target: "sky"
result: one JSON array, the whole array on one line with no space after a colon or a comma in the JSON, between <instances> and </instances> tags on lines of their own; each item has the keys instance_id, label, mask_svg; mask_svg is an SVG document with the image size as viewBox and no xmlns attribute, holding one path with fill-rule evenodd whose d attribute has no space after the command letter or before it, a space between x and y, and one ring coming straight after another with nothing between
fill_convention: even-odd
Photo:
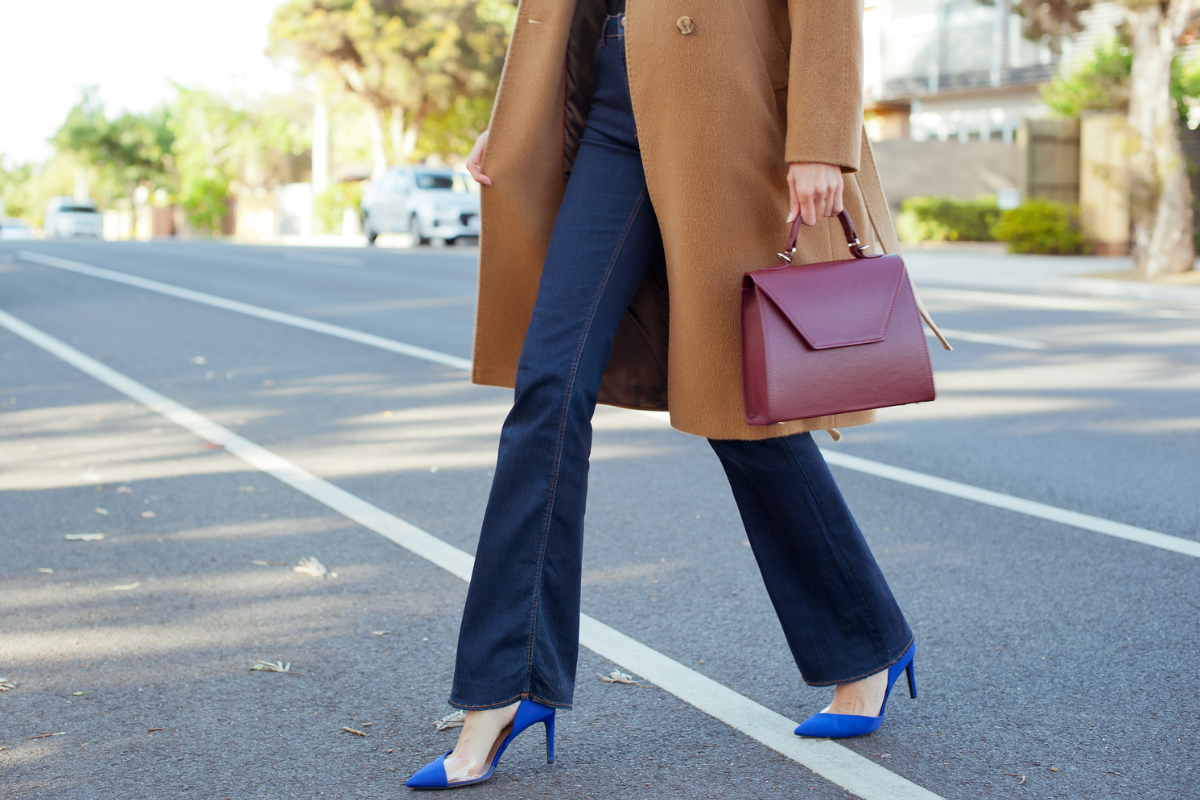
<instances>
[{"instance_id":1,"label":"sky","mask_svg":"<svg viewBox=\"0 0 1200 800\"><path fill-rule=\"evenodd\" d=\"M123 110L146 111L171 96L170 81L222 92L255 96L265 92L285 92L293 86L293 76L262 54L267 45L267 27L279 0L0 0L0 154L17 161L45 159L53 153L46 140L54 134L86 85L96 85L109 117Z\"/></svg>"}]
</instances>

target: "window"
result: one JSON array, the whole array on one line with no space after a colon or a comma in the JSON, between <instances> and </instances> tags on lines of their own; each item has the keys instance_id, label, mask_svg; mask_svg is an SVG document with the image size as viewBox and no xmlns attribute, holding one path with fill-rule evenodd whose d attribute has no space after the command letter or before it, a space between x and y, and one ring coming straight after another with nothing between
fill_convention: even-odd
<instances>
[{"instance_id":1,"label":"window","mask_svg":"<svg viewBox=\"0 0 1200 800\"><path fill-rule=\"evenodd\" d=\"M456 181L455 176L442 174L416 173L416 184L419 189L426 190L442 190L465 191L465 186L456 186L456 183L461 185L461 181Z\"/></svg>"}]
</instances>

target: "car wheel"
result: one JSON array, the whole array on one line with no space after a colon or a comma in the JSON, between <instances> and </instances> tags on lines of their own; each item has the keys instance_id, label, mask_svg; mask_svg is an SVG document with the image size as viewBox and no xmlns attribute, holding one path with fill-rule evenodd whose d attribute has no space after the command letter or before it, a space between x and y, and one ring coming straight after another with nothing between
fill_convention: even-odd
<instances>
[{"instance_id":1,"label":"car wheel","mask_svg":"<svg viewBox=\"0 0 1200 800\"><path fill-rule=\"evenodd\" d=\"M409 231L411 235L413 246L420 245L426 245L430 242L429 238L422 235L419 217L414 213L410 219Z\"/></svg>"}]
</instances>

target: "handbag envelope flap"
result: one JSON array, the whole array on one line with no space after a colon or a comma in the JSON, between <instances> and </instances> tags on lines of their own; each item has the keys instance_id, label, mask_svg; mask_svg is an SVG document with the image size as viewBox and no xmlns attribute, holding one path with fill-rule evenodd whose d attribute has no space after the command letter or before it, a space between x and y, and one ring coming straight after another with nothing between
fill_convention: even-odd
<instances>
[{"instance_id":1,"label":"handbag envelope flap","mask_svg":"<svg viewBox=\"0 0 1200 800\"><path fill-rule=\"evenodd\" d=\"M901 283L905 276L904 263L898 255L890 254L881 257L792 266L782 270L761 270L746 275L788 320L811 347L820 350L882 341L885 337Z\"/></svg>"}]
</instances>

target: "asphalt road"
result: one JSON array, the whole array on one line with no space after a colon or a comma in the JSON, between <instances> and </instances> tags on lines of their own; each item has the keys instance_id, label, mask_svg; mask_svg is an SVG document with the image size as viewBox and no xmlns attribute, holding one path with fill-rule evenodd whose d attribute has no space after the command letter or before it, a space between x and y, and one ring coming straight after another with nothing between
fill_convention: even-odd
<instances>
[{"instance_id":1,"label":"asphalt road","mask_svg":"<svg viewBox=\"0 0 1200 800\"><path fill-rule=\"evenodd\" d=\"M432 724L445 714L464 582L198 437L2 327L0 334L0 675L16 687L0 693L0 798L367 798L404 796L403 779L454 742ZM1200 798L1200 625L1200 559L837 467L833 469L918 637L918 701L896 692L881 730L843 746L943 798ZM86 263L470 358L476 256L469 250L371 251L175 243L11 243L0 244L0 309L455 547L473 553L509 391L471 386L462 370L21 259L22 250ZM932 349L940 397L935 404L886 411L879 422L824 448L1194 541L1200 540L1200 307L928 288L925 300L946 328L1044 343L1038 351L959 340L953 354ZM800 682L759 578L719 465L707 444L638 414L603 407L597 414L582 606L587 614L766 707L797 721L825 706L829 694ZM492 782L463 792L495 798L849 798L848 791L657 687L602 683L616 665L583 649L576 709L559 719L559 762L547 767L538 733L518 738ZM337 575L315 578L290 568L312 556ZM290 663L294 675L249 670L258 661ZM103 541L65 541L66 534L97 532Z\"/></svg>"}]
</instances>

